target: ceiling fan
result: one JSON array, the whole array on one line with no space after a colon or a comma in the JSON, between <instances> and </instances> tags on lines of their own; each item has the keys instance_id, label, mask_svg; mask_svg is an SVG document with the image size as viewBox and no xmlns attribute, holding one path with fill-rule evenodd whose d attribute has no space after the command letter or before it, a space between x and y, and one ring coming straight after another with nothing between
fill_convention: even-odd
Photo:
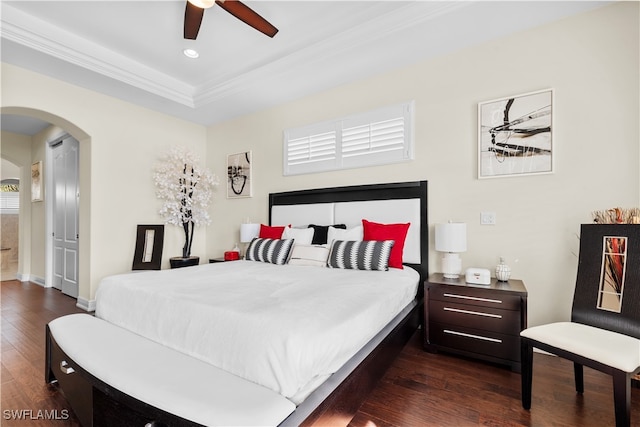
<instances>
[{"instance_id":1,"label":"ceiling fan","mask_svg":"<svg viewBox=\"0 0 640 427\"><path fill-rule=\"evenodd\" d=\"M184 39L196 40L200 27L205 9L209 8L216 4L229 13L250 26L270 37L274 37L278 30L260 15L238 0L188 0L186 4L184 24Z\"/></svg>"}]
</instances>

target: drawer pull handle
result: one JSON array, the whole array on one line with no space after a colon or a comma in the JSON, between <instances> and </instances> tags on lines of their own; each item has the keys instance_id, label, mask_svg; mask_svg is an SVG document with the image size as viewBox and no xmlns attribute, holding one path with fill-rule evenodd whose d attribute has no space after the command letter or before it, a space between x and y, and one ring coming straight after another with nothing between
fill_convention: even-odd
<instances>
[{"instance_id":1,"label":"drawer pull handle","mask_svg":"<svg viewBox=\"0 0 640 427\"><path fill-rule=\"evenodd\" d=\"M497 343L502 343L502 340L498 339L470 334L455 331L447 330L445 328L444 333L461 336L465 337L478 339Z\"/></svg>"},{"instance_id":2,"label":"drawer pull handle","mask_svg":"<svg viewBox=\"0 0 640 427\"><path fill-rule=\"evenodd\" d=\"M444 307L444 310L447 311L465 314L468 314L475 315L500 319L502 318L502 315L499 315L488 313L471 311L447 307Z\"/></svg>"},{"instance_id":3,"label":"drawer pull handle","mask_svg":"<svg viewBox=\"0 0 640 427\"><path fill-rule=\"evenodd\" d=\"M75 372L75 370L70 366L69 366L67 362L63 360L63 361L60 362L60 370L65 374L71 374Z\"/></svg>"},{"instance_id":4,"label":"drawer pull handle","mask_svg":"<svg viewBox=\"0 0 640 427\"><path fill-rule=\"evenodd\" d=\"M501 304L502 302L501 300L491 299L461 295L446 293L442 294L446 297L447 297L470 300L495 303Z\"/></svg>"}]
</instances>

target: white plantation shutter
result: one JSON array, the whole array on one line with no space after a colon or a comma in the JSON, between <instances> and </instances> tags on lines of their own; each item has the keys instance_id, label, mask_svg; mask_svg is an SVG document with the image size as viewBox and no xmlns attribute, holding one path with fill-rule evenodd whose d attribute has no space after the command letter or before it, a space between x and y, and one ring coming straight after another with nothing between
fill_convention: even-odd
<instances>
[{"instance_id":1,"label":"white plantation shutter","mask_svg":"<svg viewBox=\"0 0 640 427\"><path fill-rule=\"evenodd\" d=\"M19 214L19 192L0 192L0 213L7 214Z\"/></svg>"},{"instance_id":2,"label":"white plantation shutter","mask_svg":"<svg viewBox=\"0 0 640 427\"><path fill-rule=\"evenodd\" d=\"M284 175L291 175L393 163L407 161L413 159L413 102L392 106L337 120L284 131Z\"/></svg>"}]
</instances>

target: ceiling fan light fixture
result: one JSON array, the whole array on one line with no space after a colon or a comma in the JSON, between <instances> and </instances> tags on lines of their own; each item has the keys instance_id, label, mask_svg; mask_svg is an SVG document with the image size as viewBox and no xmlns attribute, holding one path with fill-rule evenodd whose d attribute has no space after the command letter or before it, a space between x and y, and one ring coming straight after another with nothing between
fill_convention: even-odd
<instances>
[{"instance_id":1,"label":"ceiling fan light fixture","mask_svg":"<svg viewBox=\"0 0 640 427\"><path fill-rule=\"evenodd\" d=\"M199 54L195 49L187 48L183 50L184 55L188 57L188 58L195 59L199 57Z\"/></svg>"},{"instance_id":2,"label":"ceiling fan light fixture","mask_svg":"<svg viewBox=\"0 0 640 427\"><path fill-rule=\"evenodd\" d=\"M215 0L188 0L189 3L193 4L193 5L202 9L206 9L211 7L215 4Z\"/></svg>"}]
</instances>

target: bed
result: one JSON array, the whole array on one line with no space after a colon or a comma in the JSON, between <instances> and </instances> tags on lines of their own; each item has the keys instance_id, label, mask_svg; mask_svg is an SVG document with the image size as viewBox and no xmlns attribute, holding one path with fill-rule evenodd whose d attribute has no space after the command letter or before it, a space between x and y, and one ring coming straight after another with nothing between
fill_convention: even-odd
<instances>
[{"instance_id":1,"label":"bed","mask_svg":"<svg viewBox=\"0 0 640 427\"><path fill-rule=\"evenodd\" d=\"M175 425L240 425L250 423L277 425L346 425L377 380L418 326L422 301L422 283L428 272L427 185L425 181L308 190L271 194L269 198L269 223L273 226L288 226L286 233L302 236L310 224L326 229L328 225L343 225L345 231L328 230L337 236L333 246L328 242L332 268L311 266L306 262L292 263L297 250L293 243L284 266L258 259L260 244L273 243L268 239L257 239L248 250L257 249L252 259L171 270L132 273L107 277L98 288L96 317L68 317L51 322L47 328L47 381L58 381L83 425L134 424L141 421ZM391 251L394 244L381 241L357 244L346 238L365 221L365 232L379 231L378 225L408 224L400 267L372 264L370 255L360 257L354 265L367 258L367 268L378 267L383 271L363 271L359 268L345 268L357 251ZM78 393L67 377L68 366L83 382ZM156 357L128 354L127 349ZM80 345L77 336L83 336L86 345ZM287 242L286 235L272 242Z\"/></svg>"}]
</instances>

